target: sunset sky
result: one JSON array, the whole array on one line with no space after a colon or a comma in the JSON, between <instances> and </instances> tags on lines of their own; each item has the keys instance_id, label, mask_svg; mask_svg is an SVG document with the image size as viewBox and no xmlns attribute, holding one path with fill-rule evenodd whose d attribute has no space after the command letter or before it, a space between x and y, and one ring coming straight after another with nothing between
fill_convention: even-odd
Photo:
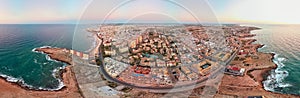
<instances>
[{"instance_id":1,"label":"sunset sky","mask_svg":"<svg viewBox=\"0 0 300 98\"><path fill-rule=\"evenodd\" d=\"M183 0L160 0L88 0L0 0L0 24L28 24L67 23L97 23L105 21L106 22L186 22L190 23L198 21L203 22L237 23L256 23L279 24L300 24L300 11L299 0L226 0Z\"/></svg>"}]
</instances>

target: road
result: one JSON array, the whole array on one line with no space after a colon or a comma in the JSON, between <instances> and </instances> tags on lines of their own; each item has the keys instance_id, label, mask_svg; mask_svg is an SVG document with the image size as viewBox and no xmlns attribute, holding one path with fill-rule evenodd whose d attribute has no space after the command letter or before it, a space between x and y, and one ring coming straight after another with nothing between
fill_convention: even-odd
<instances>
[{"instance_id":1,"label":"road","mask_svg":"<svg viewBox=\"0 0 300 98\"><path fill-rule=\"evenodd\" d=\"M101 74L108 80L112 82L113 82L124 85L125 86L136 88L152 91L154 91L162 93L173 92L177 92L189 90L194 89L196 85L198 87L203 86L205 85L205 81L209 79L211 78L209 77L213 77L219 74L224 73L223 67L219 67L218 69L211 73L211 75L207 76L204 77L199 80L189 84L177 86L171 87L152 87L136 86L136 85L125 82L112 77L105 71L104 66L104 62L102 62L102 63L99 68ZM238 51L237 51L225 62L224 66L228 65L235 57L237 53L240 49L239 47ZM98 49L99 60L101 60L103 61L103 55L101 51L102 51L101 48L102 50L101 46L103 46L103 40ZM207 58L209 57L204 57Z\"/></svg>"}]
</instances>

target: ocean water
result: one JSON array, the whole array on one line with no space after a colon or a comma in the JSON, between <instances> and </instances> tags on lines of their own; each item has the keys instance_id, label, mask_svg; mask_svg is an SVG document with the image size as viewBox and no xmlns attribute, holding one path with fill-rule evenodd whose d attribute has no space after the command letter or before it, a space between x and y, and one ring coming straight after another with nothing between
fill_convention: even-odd
<instances>
[{"instance_id":1,"label":"ocean water","mask_svg":"<svg viewBox=\"0 0 300 98\"><path fill-rule=\"evenodd\" d=\"M300 25L255 25L263 29L259 30L253 31L254 34L258 34L254 38L258 39L256 43L265 44L264 48L259 49L259 51L268 53L272 53L276 54L274 59L273 60L278 66L278 68L270 72L272 73L267 77L267 80L263 82L264 86L265 89L271 91L282 93L284 93L300 95Z\"/></svg>"},{"instance_id":2,"label":"ocean water","mask_svg":"<svg viewBox=\"0 0 300 98\"><path fill-rule=\"evenodd\" d=\"M94 27L95 25L73 25L38 25L0 25L0 76L7 78L8 81L17 82L27 87L34 89L55 90L60 89L63 85L60 80L55 74L66 65L63 63L51 60L44 54L32 52L34 48L46 46L68 48L86 52L95 45L90 33L86 32L85 29L89 27ZM253 38L257 39L257 43L264 44L266 45L258 50L262 52L273 53L277 54L273 60L278 66L277 70L272 71L267 80L263 82L266 90L284 93L295 94L300 95L300 25L257 25L255 26L263 28L252 32L258 35Z\"/></svg>"},{"instance_id":3,"label":"ocean water","mask_svg":"<svg viewBox=\"0 0 300 98\"><path fill-rule=\"evenodd\" d=\"M86 52L92 45L92 40L88 37L88 33L83 29L89 26L84 25L78 26L76 31L76 25L67 25L59 24L61 25L53 24L46 25L40 24L36 25L32 24L20 25L6 25L2 24L4 25L0 25L0 76L8 79L6 80L13 82L17 82L24 86L28 87L32 89L49 90L55 90L59 89L63 87L63 85L57 74L59 70L63 68L66 64L56 61L51 60L46 54L38 53L32 51L34 48L46 46L67 48L71 49L73 47L80 51Z\"/></svg>"}]
</instances>

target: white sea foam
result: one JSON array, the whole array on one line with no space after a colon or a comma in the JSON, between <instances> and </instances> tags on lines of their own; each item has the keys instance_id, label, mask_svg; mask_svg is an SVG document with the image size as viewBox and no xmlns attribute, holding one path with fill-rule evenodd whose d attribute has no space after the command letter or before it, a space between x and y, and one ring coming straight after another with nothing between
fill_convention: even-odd
<instances>
[{"instance_id":1,"label":"white sea foam","mask_svg":"<svg viewBox=\"0 0 300 98\"><path fill-rule=\"evenodd\" d=\"M51 88L35 87L26 83L23 82L25 81L21 81L21 83L24 84L20 86L22 86L30 89L39 90L52 91L56 91L62 89L64 87L63 82L61 82L58 78L59 83L58 87L53 89Z\"/></svg>"},{"instance_id":2,"label":"white sea foam","mask_svg":"<svg viewBox=\"0 0 300 98\"><path fill-rule=\"evenodd\" d=\"M21 78L17 78L10 76L2 74L0 74L0 76L6 79L7 81L12 82L16 82L23 81L23 79Z\"/></svg>"},{"instance_id":3,"label":"white sea foam","mask_svg":"<svg viewBox=\"0 0 300 98\"><path fill-rule=\"evenodd\" d=\"M38 60L36 59L34 59L34 63L41 65L45 65L49 63L50 62L38 62Z\"/></svg>"},{"instance_id":4,"label":"white sea foam","mask_svg":"<svg viewBox=\"0 0 300 98\"><path fill-rule=\"evenodd\" d=\"M291 87L293 85L289 84L283 84L279 85L279 87Z\"/></svg>"},{"instance_id":5,"label":"white sea foam","mask_svg":"<svg viewBox=\"0 0 300 98\"><path fill-rule=\"evenodd\" d=\"M16 78L8 75L2 74L0 72L0 77L5 78L6 80L6 81L15 83L19 83L23 85L20 86L25 87L29 89L42 90L52 91L59 90L63 88L65 86L61 80L62 79L57 79L59 82L59 84L57 88L52 89L48 88L38 87L38 88L33 86L26 83L25 82L22 78ZM59 67L61 68L57 68L59 69L63 69L65 67Z\"/></svg>"},{"instance_id":6,"label":"white sea foam","mask_svg":"<svg viewBox=\"0 0 300 98\"><path fill-rule=\"evenodd\" d=\"M54 77L58 80L59 83L58 87L53 89L40 87L35 87L24 82L25 81L21 78L15 78L7 75L1 74L0 75L1 77L6 78L7 81L12 82L17 82L23 84L20 86L26 87L30 89L43 90L53 91L62 89L65 85L64 85L62 80L56 77L55 77L55 73L56 73L60 70L66 68L64 67L60 67L55 69L52 71L53 78ZM47 56L49 55L43 52L36 51L37 48L33 48L35 49L32 49L32 52L40 53L45 54L45 58L49 61L50 61L61 62L56 60L49 58L51 57ZM47 62L43 63L39 63L37 59L34 59L34 63L41 64L47 64ZM41 46L43 47L38 47L41 48L51 48L51 46Z\"/></svg>"},{"instance_id":7,"label":"white sea foam","mask_svg":"<svg viewBox=\"0 0 300 98\"><path fill-rule=\"evenodd\" d=\"M270 74L264 82L263 80L264 89L270 91L274 91L275 88L284 87L289 87L293 85L287 83L286 82L285 84L283 80L287 77L289 73L288 72L288 71L282 69L285 65L282 63L287 60L286 58L278 57L280 55L273 52L275 55L273 61L277 66L278 67L274 70L272 70Z\"/></svg>"},{"instance_id":8,"label":"white sea foam","mask_svg":"<svg viewBox=\"0 0 300 98\"><path fill-rule=\"evenodd\" d=\"M34 63L40 64L37 62L37 59L34 59Z\"/></svg>"},{"instance_id":9,"label":"white sea foam","mask_svg":"<svg viewBox=\"0 0 300 98\"><path fill-rule=\"evenodd\" d=\"M56 77L56 75L55 74L59 72L61 70L65 69L65 66L61 67L59 67L53 70L52 72L52 76L58 79L59 83L59 85L57 89L55 90L58 90L64 87L66 85L64 85L62 80L60 78Z\"/></svg>"},{"instance_id":10,"label":"white sea foam","mask_svg":"<svg viewBox=\"0 0 300 98\"><path fill-rule=\"evenodd\" d=\"M258 52L259 51L267 47L268 47L268 46L264 44L261 48L258 48Z\"/></svg>"},{"instance_id":11,"label":"white sea foam","mask_svg":"<svg viewBox=\"0 0 300 98\"><path fill-rule=\"evenodd\" d=\"M35 49L32 49L32 53L33 52L39 53L46 54L45 56L46 60L50 61L59 62L61 62L50 58L49 55L41 51L36 51L37 48L33 48ZM41 48L51 48L51 46L41 46L43 47L38 47ZM54 47L52 48L56 48L58 47ZM63 63L63 62L62 61L62 63Z\"/></svg>"},{"instance_id":12,"label":"white sea foam","mask_svg":"<svg viewBox=\"0 0 300 98\"><path fill-rule=\"evenodd\" d=\"M46 60L50 61L59 62L61 62L53 59L50 59L52 58L48 56L50 55L45 55Z\"/></svg>"},{"instance_id":13,"label":"white sea foam","mask_svg":"<svg viewBox=\"0 0 300 98\"><path fill-rule=\"evenodd\" d=\"M55 79L57 79L59 83L58 87L53 89L51 88L35 87L26 83L25 82L22 78L16 78L8 75L2 74L0 72L0 77L4 78L7 80L5 81L16 83L21 84L22 87L25 87L29 89L42 90L53 91L62 89L65 85L64 85L62 80L58 78ZM60 67L55 69L54 69L52 74L53 76L54 77L55 77L55 73L56 73L60 70L66 68L64 67ZM49 61L51 61L60 62L52 59L46 54L46 59ZM45 54L45 53L36 51L34 51L38 48L35 48L31 50L33 51L31 52L35 52ZM40 64L42 63L39 63L37 59L34 59L34 63ZM52 46L43 46L39 48L45 48L50 47ZM44 63L42 64L46 64L48 63Z\"/></svg>"},{"instance_id":14,"label":"white sea foam","mask_svg":"<svg viewBox=\"0 0 300 98\"><path fill-rule=\"evenodd\" d=\"M30 85L27 84L23 82L21 83L25 85L23 86L25 86L31 89L36 88L34 89L40 90L55 91L62 89L65 85L64 85L63 81L59 78L55 77L55 72L56 74L59 70L64 69L64 67L60 67L58 68L53 70L52 72L52 76L56 78L59 83L57 88L52 88L54 89L50 88L37 87L33 87L32 85Z\"/></svg>"},{"instance_id":15,"label":"white sea foam","mask_svg":"<svg viewBox=\"0 0 300 98\"><path fill-rule=\"evenodd\" d=\"M59 84L58 88L54 89L44 89L41 87L39 87L39 89L44 90L50 90L54 91L55 90L59 90L65 86L66 85L64 85L62 80L56 77L55 76L56 73L60 70L64 69L66 67L59 67L55 69L52 71L52 76L56 78L59 82ZM59 62L61 62L50 58L48 54L45 55L46 60L50 61ZM48 48L49 47L50 49L51 46L43 46L39 48ZM46 53L42 52L40 52L44 54ZM43 64L45 64L44 62Z\"/></svg>"},{"instance_id":16,"label":"white sea foam","mask_svg":"<svg viewBox=\"0 0 300 98\"><path fill-rule=\"evenodd\" d=\"M35 50L38 48L34 48L33 47L32 52L42 53L44 52L39 52ZM41 48L51 48L51 46L41 46L43 47L38 47Z\"/></svg>"},{"instance_id":17,"label":"white sea foam","mask_svg":"<svg viewBox=\"0 0 300 98\"><path fill-rule=\"evenodd\" d=\"M90 52L96 47L98 43L97 44L97 39L96 35L94 35L95 37L94 36L92 40L91 38L92 44L89 49L84 52Z\"/></svg>"}]
</instances>

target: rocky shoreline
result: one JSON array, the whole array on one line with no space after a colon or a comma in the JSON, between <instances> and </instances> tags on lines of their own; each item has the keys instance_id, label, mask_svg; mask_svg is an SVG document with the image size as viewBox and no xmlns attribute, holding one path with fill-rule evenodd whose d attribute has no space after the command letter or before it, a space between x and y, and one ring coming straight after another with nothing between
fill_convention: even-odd
<instances>
[{"instance_id":1,"label":"rocky shoreline","mask_svg":"<svg viewBox=\"0 0 300 98\"><path fill-rule=\"evenodd\" d=\"M246 69L246 73L244 76L240 77L233 76L229 75L224 75L224 76L219 87L219 89L218 94L214 97L220 98L224 97L233 98L237 96L241 96L245 97L250 96L263 96L267 98L300 98L300 96L288 94L283 94L264 90L263 81L265 81L267 76L269 75L270 71L277 68L277 66L273 61L275 54L271 53L266 53L258 52L257 48L258 49L264 46L264 45L259 44L255 47L256 49L257 54L258 54L256 59L250 58L251 59L245 58L247 59L242 61L238 60L233 60L230 65L235 65L239 67L242 67ZM253 45L253 42L257 41L256 40L256 39L249 39L247 40L252 40L249 44ZM254 37L252 36L246 36L249 37ZM246 66L245 65L245 64L250 64ZM249 34L251 34L250 31ZM246 37L241 37L244 38Z\"/></svg>"},{"instance_id":2,"label":"rocky shoreline","mask_svg":"<svg viewBox=\"0 0 300 98\"><path fill-rule=\"evenodd\" d=\"M230 97L234 98L236 96L245 96L243 97L250 96L263 96L267 98L300 98L300 96L288 94L284 94L268 91L265 90L262 82L263 82L270 71L277 68L277 65L272 62L274 64L271 66L266 68L256 69L247 69L246 75L242 77L237 77L228 75L224 75L224 76L219 87L219 89L218 94L214 97L225 97L225 96L230 98ZM266 59L268 60L272 60L274 54L268 53L262 53L263 55L267 55L271 57L269 58Z\"/></svg>"},{"instance_id":3,"label":"rocky shoreline","mask_svg":"<svg viewBox=\"0 0 300 98\"><path fill-rule=\"evenodd\" d=\"M63 62L67 64L68 64L64 69L60 70L60 76L62 79L64 85L65 86L58 90L37 90L33 89L23 86L18 82L8 82L5 78L1 77L0 80L0 97L3 98L23 97L29 98L33 98L48 97L46 98L52 97L50 98L57 97L77 98L81 98L82 96L79 89L75 75L72 68L72 58L67 52L63 51L67 49L58 48L42 47L40 48L34 49L34 51L44 53L50 57L51 59Z\"/></svg>"},{"instance_id":4,"label":"rocky shoreline","mask_svg":"<svg viewBox=\"0 0 300 98\"><path fill-rule=\"evenodd\" d=\"M48 55L51 59L58 61L60 61L69 65L72 65L72 63L73 65L71 56L68 52L67 54L67 49L63 48L55 48L47 47L44 47L40 48L34 49L34 51L44 53Z\"/></svg>"},{"instance_id":5,"label":"rocky shoreline","mask_svg":"<svg viewBox=\"0 0 300 98\"><path fill-rule=\"evenodd\" d=\"M245 68L246 72L244 76L240 76L224 75L219 86L217 94L213 97L220 98L226 97L229 98L241 97L254 96L263 96L267 98L291 98L289 97L296 98L294 97L300 98L298 95L283 94L267 91L265 90L262 82L263 82L270 71L277 68L277 65L272 61L275 54L271 53L267 53L257 52L257 58L248 57L243 60L234 60L229 64L239 67ZM40 96L47 97L65 97L78 98L82 97L75 75L73 71L73 66L72 56L66 48L44 47L43 47L32 50L36 52L44 53L54 60L63 62L69 65L62 70L61 75L62 79L65 86L58 90L53 91L41 90L36 90L30 89L26 87L21 86L18 82L15 83L6 81L6 78L0 78L0 97L3 98L20 97L33 98L42 97ZM249 45L253 45L256 50L260 48L264 46L260 44L253 44L257 39L247 39ZM256 36L249 33L249 34L242 35L242 38L251 37ZM149 96L161 96L163 95L153 93L149 93ZM254 27L250 30L255 30L260 28L254 28ZM248 66L244 65L248 63Z\"/></svg>"}]
</instances>

